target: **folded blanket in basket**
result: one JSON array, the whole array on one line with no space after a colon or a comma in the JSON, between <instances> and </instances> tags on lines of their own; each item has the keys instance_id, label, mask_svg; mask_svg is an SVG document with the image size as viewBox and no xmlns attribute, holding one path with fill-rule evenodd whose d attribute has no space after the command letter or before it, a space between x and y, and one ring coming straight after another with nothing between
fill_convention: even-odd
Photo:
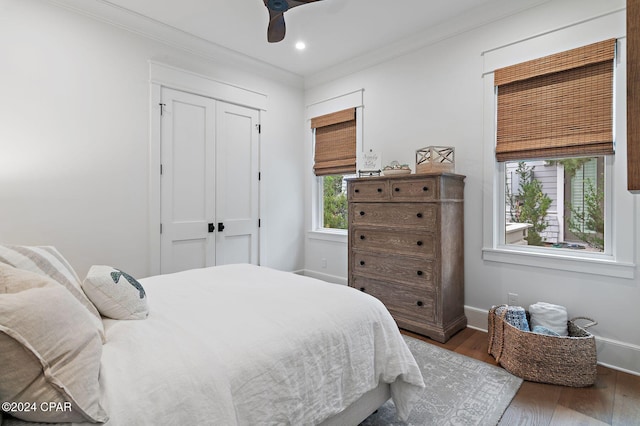
<instances>
[{"instance_id":1,"label":"folded blanket in basket","mask_svg":"<svg viewBox=\"0 0 640 426\"><path fill-rule=\"evenodd\" d=\"M530 319L532 328L539 326L544 327L557 333L562 336L566 336L569 334L567 325L568 319L567 309L565 307L544 302L538 302L529 306Z\"/></svg>"},{"instance_id":2,"label":"folded blanket in basket","mask_svg":"<svg viewBox=\"0 0 640 426\"><path fill-rule=\"evenodd\" d=\"M560 335L556 332L543 326L538 325L533 327L532 332L545 335L554 336L558 336Z\"/></svg>"},{"instance_id":3,"label":"folded blanket in basket","mask_svg":"<svg viewBox=\"0 0 640 426\"><path fill-rule=\"evenodd\" d=\"M530 331L529 324L527 318L526 313L524 308L519 306L499 306L495 311L496 315L501 316L506 308L506 314L504 318L506 322L519 329L525 331Z\"/></svg>"}]
</instances>

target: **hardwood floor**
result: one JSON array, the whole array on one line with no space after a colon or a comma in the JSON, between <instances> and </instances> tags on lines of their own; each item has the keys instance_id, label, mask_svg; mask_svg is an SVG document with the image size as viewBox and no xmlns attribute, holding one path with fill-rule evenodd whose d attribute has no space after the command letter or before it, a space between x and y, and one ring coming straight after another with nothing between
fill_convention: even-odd
<instances>
[{"instance_id":1,"label":"hardwood floor","mask_svg":"<svg viewBox=\"0 0 640 426\"><path fill-rule=\"evenodd\" d=\"M500 421L499 425L539 426L556 425L568 426L577 425L595 425L632 426L640 425L640 377L601 366L598 366L598 376L595 385L585 388L575 388L530 382L524 382ZM438 346L498 366L493 357L488 354L488 343L487 332L466 328L452 337L448 342L443 344L407 331L401 331L408 335Z\"/></svg>"}]
</instances>

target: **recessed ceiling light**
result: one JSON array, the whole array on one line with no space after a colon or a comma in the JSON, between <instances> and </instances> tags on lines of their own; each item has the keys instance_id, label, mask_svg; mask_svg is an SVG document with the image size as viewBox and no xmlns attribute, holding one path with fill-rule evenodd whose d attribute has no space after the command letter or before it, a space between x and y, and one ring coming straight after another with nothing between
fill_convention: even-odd
<instances>
[{"instance_id":1,"label":"recessed ceiling light","mask_svg":"<svg viewBox=\"0 0 640 426\"><path fill-rule=\"evenodd\" d=\"M296 49L299 50L304 50L306 47L305 43L301 41L298 41L295 45Z\"/></svg>"}]
</instances>

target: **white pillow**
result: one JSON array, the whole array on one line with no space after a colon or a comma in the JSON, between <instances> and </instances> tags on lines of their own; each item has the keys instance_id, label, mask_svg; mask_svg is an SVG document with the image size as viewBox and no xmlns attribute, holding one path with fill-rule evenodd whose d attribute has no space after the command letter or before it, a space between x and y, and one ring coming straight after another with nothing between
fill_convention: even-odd
<instances>
[{"instance_id":1,"label":"white pillow","mask_svg":"<svg viewBox=\"0 0 640 426\"><path fill-rule=\"evenodd\" d=\"M82 291L79 278L70 264L54 246L14 246L0 245L0 262L22 270L30 271L44 276L48 276L66 288L92 315L91 322L99 331L103 341L105 341L104 332L104 328L101 317L96 308Z\"/></svg>"},{"instance_id":2,"label":"white pillow","mask_svg":"<svg viewBox=\"0 0 640 426\"><path fill-rule=\"evenodd\" d=\"M149 311L146 294L141 284L135 279L126 273L110 266L94 265L90 269L82 285L84 291L103 316L117 320L140 319L147 318Z\"/></svg>"},{"instance_id":3,"label":"white pillow","mask_svg":"<svg viewBox=\"0 0 640 426\"><path fill-rule=\"evenodd\" d=\"M539 326L546 328L555 332L561 336L568 336L568 316L567 309L563 306L553 304L544 302L538 302L529 306L531 326L532 329Z\"/></svg>"},{"instance_id":4,"label":"white pillow","mask_svg":"<svg viewBox=\"0 0 640 426\"><path fill-rule=\"evenodd\" d=\"M31 410L9 411L14 417L23 420L38 422L104 422L109 419L100 404L99 374L102 349L101 337L90 321L92 316L68 291L50 278L30 272L4 266L1 271L0 278L8 291L0 294L0 381L0 402L29 402ZM49 403L55 403L58 409L48 410Z\"/></svg>"}]
</instances>

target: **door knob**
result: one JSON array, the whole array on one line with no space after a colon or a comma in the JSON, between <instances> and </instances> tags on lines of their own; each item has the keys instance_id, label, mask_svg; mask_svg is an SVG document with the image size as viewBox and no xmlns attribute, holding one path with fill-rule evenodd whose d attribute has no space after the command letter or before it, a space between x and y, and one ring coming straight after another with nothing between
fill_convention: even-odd
<instances>
[{"instance_id":1,"label":"door knob","mask_svg":"<svg viewBox=\"0 0 640 426\"><path fill-rule=\"evenodd\" d=\"M224 222L219 222L218 225L218 232L222 232L225 228L224 224L222 223Z\"/></svg>"},{"instance_id":2,"label":"door knob","mask_svg":"<svg viewBox=\"0 0 640 426\"><path fill-rule=\"evenodd\" d=\"M209 223L208 226L208 231L209 233L213 233L215 229L215 227L214 223Z\"/></svg>"}]
</instances>

